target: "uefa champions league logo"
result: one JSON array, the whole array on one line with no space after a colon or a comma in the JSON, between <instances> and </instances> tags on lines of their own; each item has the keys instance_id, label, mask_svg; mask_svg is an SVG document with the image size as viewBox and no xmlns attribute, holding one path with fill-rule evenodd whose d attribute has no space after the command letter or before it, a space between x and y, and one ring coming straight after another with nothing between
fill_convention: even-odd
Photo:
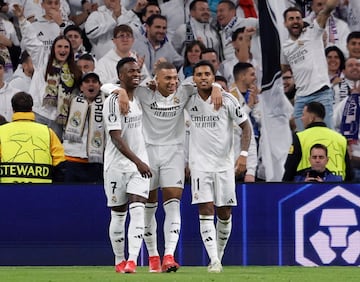
<instances>
[{"instance_id":1,"label":"uefa champions league logo","mask_svg":"<svg viewBox=\"0 0 360 282\"><path fill-rule=\"evenodd\" d=\"M335 260L340 261L344 264L355 265L360 255L360 227L356 212L360 210L360 198L356 195L337 185L336 187L314 199L296 210L295 215L295 258L298 263L304 266L331 265ZM317 221L318 231L309 234L305 233L307 220L315 220L310 217L310 212L320 209L320 220ZM335 198L342 199L344 208L330 208L326 205ZM317 256L309 256L305 251L305 244L310 244Z\"/></svg>"}]
</instances>

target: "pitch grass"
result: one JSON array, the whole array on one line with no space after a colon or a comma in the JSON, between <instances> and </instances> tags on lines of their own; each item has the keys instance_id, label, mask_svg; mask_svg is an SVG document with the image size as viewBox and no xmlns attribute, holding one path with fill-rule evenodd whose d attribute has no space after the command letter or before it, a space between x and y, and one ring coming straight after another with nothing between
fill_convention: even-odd
<instances>
[{"instance_id":1,"label":"pitch grass","mask_svg":"<svg viewBox=\"0 0 360 282\"><path fill-rule=\"evenodd\" d=\"M213 274L207 273L206 267L181 267L177 273L149 273L147 267L137 267L137 274L121 274L115 273L113 267L94 266L78 267L54 267L51 266L47 267L0 267L0 282L77 282L90 281L109 282L116 281L127 282L131 281L144 282L222 282L255 281L278 282L285 281L289 282L312 281L316 282L327 281L335 281L339 282L346 281L360 281L360 269L357 267L321 267L311 268L290 266L288 267L250 266L245 267L237 266L224 266L224 272L217 274Z\"/></svg>"}]
</instances>

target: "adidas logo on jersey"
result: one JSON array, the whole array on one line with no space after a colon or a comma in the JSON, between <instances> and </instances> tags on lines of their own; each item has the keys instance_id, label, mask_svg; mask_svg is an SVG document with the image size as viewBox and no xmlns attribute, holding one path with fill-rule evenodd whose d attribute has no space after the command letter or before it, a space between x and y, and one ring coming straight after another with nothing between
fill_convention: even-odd
<instances>
[{"instance_id":1,"label":"adidas logo on jersey","mask_svg":"<svg viewBox=\"0 0 360 282\"><path fill-rule=\"evenodd\" d=\"M180 180L175 184L180 184L181 185L182 184L182 180Z\"/></svg>"},{"instance_id":2,"label":"adidas logo on jersey","mask_svg":"<svg viewBox=\"0 0 360 282\"><path fill-rule=\"evenodd\" d=\"M38 36L43 36L44 35L41 30L38 34Z\"/></svg>"},{"instance_id":3,"label":"adidas logo on jersey","mask_svg":"<svg viewBox=\"0 0 360 282\"><path fill-rule=\"evenodd\" d=\"M231 200L227 201L227 204L233 204L234 203L233 199L229 199Z\"/></svg>"},{"instance_id":4,"label":"adidas logo on jersey","mask_svg":"<svg viewBox=\"0 0 360 282\"><path fill-rule=\"evenodd\" d=\"M194 106L194 107L189 110L191 111L198 111L198 110L197 106Z\"/></svg>"},{"instance_id":5,"label":"adidas logo on jersey","mask_svg":"<svg viewBox=\"0 0 360 282\"><path fill-rule=\"evenodd\" d=\"M158 107L157 102L153 102L155 103L150 104L150 108L153 109L157 109Z\"/></svg>"}]
</instances>

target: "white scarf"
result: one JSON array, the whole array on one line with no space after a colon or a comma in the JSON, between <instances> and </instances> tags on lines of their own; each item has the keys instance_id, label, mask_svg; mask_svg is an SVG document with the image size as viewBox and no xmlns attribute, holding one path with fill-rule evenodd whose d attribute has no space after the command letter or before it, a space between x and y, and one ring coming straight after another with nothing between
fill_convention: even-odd
<instances>
[{"instance_id":1,"label":"white scarf","mask_svg":"<svg viewBox=\"0 0 360 282\"><path fill-rule=\"evenodd\" d=\"M101 92L90 105L83 95L75 97L72 101L70 107L68 120L66 125L64 139L71 141L71 142L82 143L82 137L86 121L88 121L87 151L88 161L92 163L103 163L104 141L104 129L102 111L103 105L105 98Z\"/></svg>"}]
</instances>

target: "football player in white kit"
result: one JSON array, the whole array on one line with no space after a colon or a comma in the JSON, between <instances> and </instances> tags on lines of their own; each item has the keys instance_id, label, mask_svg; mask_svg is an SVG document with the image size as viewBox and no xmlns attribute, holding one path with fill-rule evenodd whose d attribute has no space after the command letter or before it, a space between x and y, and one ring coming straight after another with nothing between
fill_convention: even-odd
<instances>
[{"instance_id":1,"label":"football player in white kit","mask_svg":"<svg viewBox=\"0 0 360 282\"><path fill-rule=\"evenodd\" d=\"M215 111L209 100L210 95L215 78L213 65L207 61L201 61L194 66L194 74L193 78L198 90L198 95L192 96L187 104L186 109L190 116L189 166L191 173L192 204L198 204L201 237L211 262L208 267L208 272L222 272L221 262L232 228L231 207L237 205L235 186L235 175L246 172L246 163L251 136L251 127L246 114L235 97L228 93L223 92L223 105L219 111ZM234 165L233 136L233 121L241 127L242 133L240 138L241 148L240 154ZM214 221L215 207L216 207L217 222L215 227Z\"/></svg>"},{"instance_id":2,"label":"football player in white kit","mask_svg":"<svg viewBox=\"0 0 360 282\"><path fill-rule=\"evenodd\" d=\"M139 66L134 58L124 58L118 62L117 67L119 78L123 87L126 91L129 99L129 103L130 111L126 116L120 113L116 94L111 94L104 102L103 114L105 126L106 138L106 142L104 158L104 186L107 199L107 204L111 209L111 219L109 229L109 235L115 257L115 272L132 273L136 272L136 268L137 260L143 239L144 229L144 211L149 192L149 179L152 175L148 163L148 157L142 132L142 110L140 104L137 99L133 96L133 92L140 82L140 70ZM127 213L127 209L129 209L130 218L127 235L128 241L128 260L126 261L124 256L125 236L125 224Z\"/></svg>"},{"instance_id":3,"label":"football player in white kit","mask_svg":"<svg viewBox=\"0 0 360 282\"><path fill-rule=\"evenodd\" d=\"M145 229L144 238L149 254L149 272L176 272L180 265L174 260L174 254L179 238L181 224L180 203L184 185L184 143L185 135L184 108L191 95L196 95L196 89L192 83L183 84L178 87L178 76L175 66L167 61L157 64L155 81L158 89L154 92L146 86L140 86L135 90L135 95L142 105L143 111L143 131L152 173L149 198L145 210ZM165 250L162 265L157 246L157 224L155 215L158 205L158 186L162 189L163 208L165 212L164 229ZM222 101L221 90L214 86L213 101L216 108L220 107ZM118 86L105 84L102 89L105 93L117 93ZM128 98L124 95L120 97Z\"/></svg>"}]
</instances>

